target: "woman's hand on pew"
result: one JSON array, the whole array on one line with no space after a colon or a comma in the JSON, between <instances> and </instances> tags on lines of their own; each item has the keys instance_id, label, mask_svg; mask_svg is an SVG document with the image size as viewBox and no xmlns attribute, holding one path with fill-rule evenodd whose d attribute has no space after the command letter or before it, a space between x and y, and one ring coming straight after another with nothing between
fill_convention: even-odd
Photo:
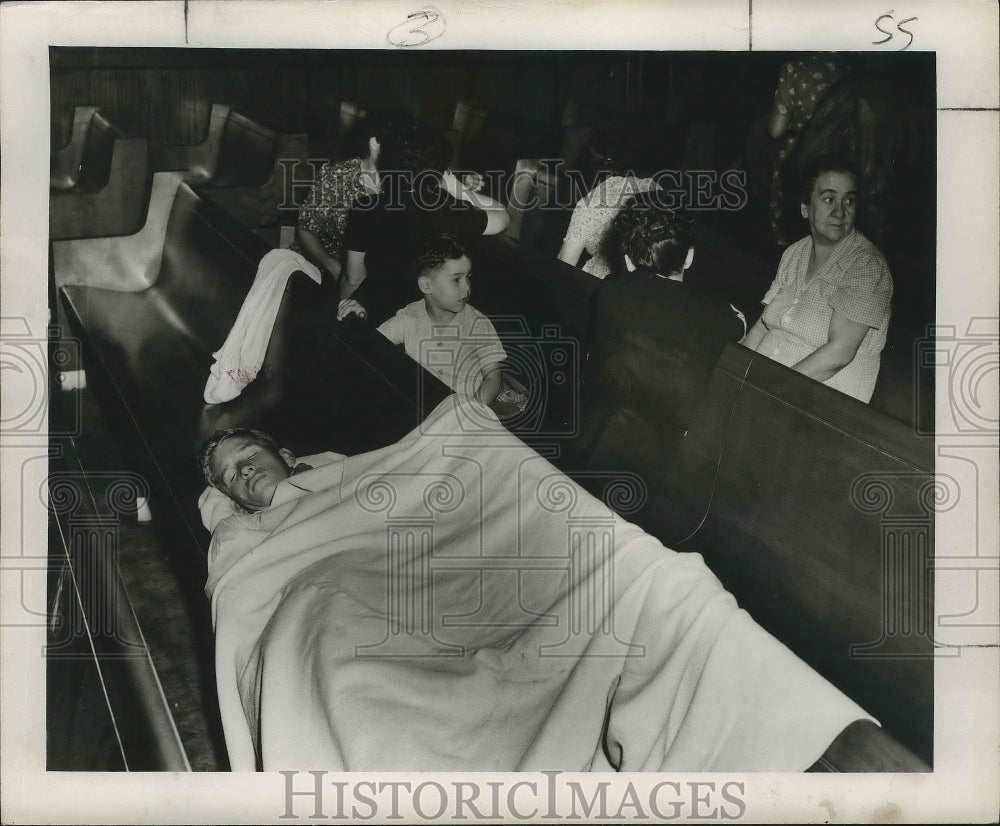
<instances>
[{"instance_id":1,"label":"woman's hand on pew","mask_svg":"<svg viewBox=\"0 0 1000 826\"><path fill-rule=\"evenodd\" d=\"M472 172L463 174L461 180L462 185L473 192L477 192L481 191L484 185L485 181L484 177L478 173Z\"/></svg>"},{"instance_id":2,"label":"woman's hand on pew","mask_svg":"<svg viewBox=\"0 0 1000 826\"><path fill-rule=\"evenodd\" d=\"M355 315L363 319L367 317L367 310L361 303L354 299L344 299L338 304L337 320L341 321L351 315Z\"/></svg>"}]
</instances>

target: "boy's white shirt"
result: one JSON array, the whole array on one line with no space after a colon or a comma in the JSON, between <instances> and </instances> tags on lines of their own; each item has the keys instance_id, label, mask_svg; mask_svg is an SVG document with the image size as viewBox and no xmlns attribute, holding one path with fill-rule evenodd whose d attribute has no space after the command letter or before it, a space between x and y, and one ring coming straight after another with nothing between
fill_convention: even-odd
<instances>
[{"instance_id":1,"label":"boy's white shirt","mask_svg":"<svg viewBox=\"0 0 1000 826\"><path fill-rule=\"evenodd\" d=\"M489 318L468 304L449 323L439 324L430 319L423 298L405 306L378 328L379 332L395 344L402 344L408 356L433 373L456 392L471 396L476 392L483 379L483 371L486 367L506 360L507 354ZM466 381L467 369L476 367L476 381Z\"/></svg>"}]
</instances>

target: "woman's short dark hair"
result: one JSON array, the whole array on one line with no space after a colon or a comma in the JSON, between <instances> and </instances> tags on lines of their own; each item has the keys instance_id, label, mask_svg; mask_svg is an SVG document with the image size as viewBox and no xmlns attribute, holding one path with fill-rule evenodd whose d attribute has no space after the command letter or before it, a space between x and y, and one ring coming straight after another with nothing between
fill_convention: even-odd
<instances>
[{"instance_id":1,"label":"woman's short dark hair","mask_svg":"<svg viewBox=\"0 0 1000 826\"><path fill-rule=\"evenodd\" d=\"M689 250L693 247L695 236L694 220L684 212L667 208L659 201L655 192L641 193L628 199L613 221L610 232L613 240L609 250L616 250L616 258L628 255L636 266L663 275L670 275L681 271Z\"/></svg>"},{"instance_id":2,"label":"woman's short dark hair","mask_svg":"<svg viewBox=\"0 0 1000 826\"><path fill-rule=\"evenodd\" d=\"M425 172L443 173L447 169L450 159L451 150L446 139L437 131L421 124L417 124L399 130L388 146L383 146L379 160L379 168L387 173L402 173L413 179Z\"/></svg>"},{"instance_id":3,"label":"woman's short dark hair","mask_svg":"<svg viewBox=\"0 0 1000 826\"><path fill-rule=\"evenodd\" d=\"M413 192L420 204L427 205L440 203L442 174L449 167L451 148L446 139L437 131L421 124L416 124L396 133L391 142L382 147L378 164L382 181L382 189L394 200L398 192Z\"/></svg>"},{"instance_id":4,"label":"woman's short dark hair","mask_svg":"<svg viewBox=\"0 0 1000 826\"><path fill-rule=\"evenodd\" d=\"M400 134L414 125L414 118L403 109L377 109L368 113L356 124L347 140L349 156L365 157L368 152L369 139L373 137L379 142L383 155Z\"/></svg>"},{"instance_id":5,"label":"woman's short dark hair","mask_svg":"<svg viewBox=\"0 0 1000 826\"><path fill-rule=\"evenodd\" d=\"M441 232L424 237L413 258L412 267L415 277L420 277L426 275L440 267L447 261L469 256L468 250L454 233Z\"/></svg>"},{"instance_id":6,"label":"woman's short dark hair","mask_svg":"<svg viewBox=\"0 0 1000 826\"><path fill-rule=\"evenodd\" d=\"M861 182L859 167L847 156L839 154L824 154L813 159L804 169L800 178L800 202L808 205L816 182L821 175L832 172L852 175L859 186Z\"/></svg>"},{"instance_id":7,"label":"woman's short dark hair","mask_svg":"<svg viewBox=\"0 0 1000 826\"><path fill-rule=\"evenodd\" d=\"M213 487L219 487L219 480L214 471L213 465L214 457L220 444L227 439L234 436L242 436L251 439L258 445L271 449L277 455L280 447L271 436L264 431L243 427L233 427L225 429L217 429L203 444L199 450L197 458L201 470L207 484Z\"/></svg>"}]
</instances>

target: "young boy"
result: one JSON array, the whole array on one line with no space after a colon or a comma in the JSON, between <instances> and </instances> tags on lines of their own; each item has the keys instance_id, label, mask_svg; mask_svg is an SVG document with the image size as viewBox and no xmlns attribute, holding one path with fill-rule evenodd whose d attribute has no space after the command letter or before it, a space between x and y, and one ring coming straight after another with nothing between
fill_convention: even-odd
<instances>
[{"instance_id":1,"label":"young boy","mask_svg":"<svg viewBox=\"0 0 1000 826\"><path fill-rule=\"evenodd\" d=\"M221 492L247 512L252 513L269 507L279 484L295 474L312 469L311 465L296 462L294 454L286 448L281 448L269 434L249 428L231 428L226 430L217 430L202 446L198 454L198 462L207 484Z\"/></svg>"},{"instance_id":2,"label":"young boy","mask_svg":"<svg viewBox=\"0 0 1000 826\"><path fill-rule=\"evenodd\" d=\"M378 327L379 331L395 344L402 344L407 354L437 376L458 394L472 397L488 405L496 403L503 387L501 364L506 358L506 353L490 320L468 303L471 292L471 262L466 250L455 235L441 232L426 239L413 261L418 286L423 298L407 305Z\"/></svg>"}]
</instances>

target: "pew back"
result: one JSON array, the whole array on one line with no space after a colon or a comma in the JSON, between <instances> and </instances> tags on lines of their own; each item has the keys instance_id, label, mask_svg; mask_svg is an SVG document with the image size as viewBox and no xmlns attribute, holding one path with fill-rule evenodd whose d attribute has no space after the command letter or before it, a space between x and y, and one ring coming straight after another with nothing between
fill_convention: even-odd
<instances>
[{"instance_id":1,"label":"pew back","mask_svg":"<svg viewBox=\"0 0 1000 826\"><path fill-rule=\"evenodd\" d=\"M932 759L934 649L931 634L933 611L933 440L915 438L910 427L738 345L728 345L719 361L702 408L711 413L695 420L669 473L669 499L685 504L674 512L673 525L657 525L661 537L677 549L697 551L754 618L878 718L889 731L929 763Z\"/></svg>"},{"instance_id":2,"label":"pew back","mask_svg":"<svg viewBox=\"0 0 1000 826\"><path fill-rule=\"evenodd\" d=\"M227 104L212 104L207 135L199 144L151 147L150 160L152 171L186 171L186 182L196 185L212 184L219 186L258 186L263 184L271 173L274 162L277 137L275 132L234 111Z\"/></svg>"},{"instance_id":3,"label":"pew back","mask_svg":"<svg viewBox=\"0 0 1000 826\"><path fill-rule=\"evenodd\" d=\"M116 141L124 136L120 129L112 124L97 111L91 118L84 143L79 178L73 189L80 191L94 191L102 188L107 184L111 171L113 154Z\"/></svg>"},{"instance_id":4,"label":"pew back","mask_svg":"<svg viewBox=\"0 0 1000 826\"><path fill-rule=\"evenodd\" d=\"M933 444L904 423L735 344L729 344L714 369L686 436L681 439L671 462L662 464L659 477L648 481L645 501L627 516L675 549L699 552L751 615L817 670L881 720L888 731L929 764L932 760L933 696L933 650L928 624L933 614L933 514L927 510L933 478ZM501 237L482 240L474 264L474 305L486 314L517 317L530 335L550 324L575 344L578 376L587 350L589 308L599 281L581 271ZM609 453L583 468L577 465L580 411L588 402L588 387L559 388L550 370L542 387L545 428L521 435L540 445L557 446L554 461L599 495L603 478L622 469ZM910 518L910 534L900 535L895 516ZM517 342L497 326L506 347Z\"/></svg>"},{"instance_id":5,"label":"pew back","mask_svg":"<svg viewBox=\"0 0 1000 826\"><path fill-rule=\"evenodd\" d=\"M518 158L542 157L555 157L560 148L561 133L558 127L512 115L487 110L470 101L459 101L456 105L452 127L458 135L459 145L457 164L463 169L486 173L492 171L493 175L487 176L487 188L492 196L499 198L503 191L503 181L496 173L513 169Z\"/></svg>"},{"instance_id":6,"label":"pew back","mask_svg":"<svg viewBox=\"0 0 1000 826\"><path fill-rule=\"evenodd\" d=\"M64 146L52 150L50 158L50 190L54 192L72 189L76 184L79 178L84 147L91 121L97 110L97 106L76 106L74 109L69 139Z\"/></svg>"}]
</instances>

